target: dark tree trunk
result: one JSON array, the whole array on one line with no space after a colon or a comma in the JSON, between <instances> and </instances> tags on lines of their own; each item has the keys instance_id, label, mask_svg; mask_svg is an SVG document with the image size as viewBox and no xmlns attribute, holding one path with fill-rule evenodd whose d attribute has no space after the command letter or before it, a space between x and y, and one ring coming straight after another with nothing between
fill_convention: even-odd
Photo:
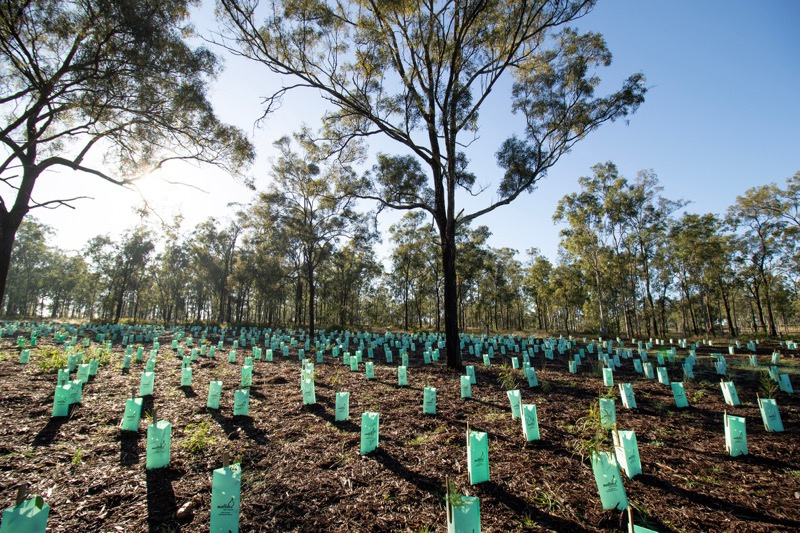
<instances>
[{"instance_id":1,"label":"dark tree trunk","mask_svg":"<svg viewBox=\"0 0 800 533\"><path fill-rule=\"evenodd\" d=\"M460 344L458 324L458 311L456 273L456 258L455 225L453 221L447 220L442 237L442 248L444 291L444 309L445 337L448 368L462 370L460 351Z\"/></svg>"},{"instance_id":2,"label":"dark tree trunk","mask_svg":"<svg viewBox=\"0 0 800 533\"><path fill-rule=\"evenodd\" d=\"M764 283L764 293L766 302L767 310L767 317L769 324L769 334L774 337L777 336L777 329L775 323L773 310L771 300L771 296L769 287L769 283L766 277L764 270L762 268L761 273L762 280Z\"/></svg>"},{"instance_id":3,"label":"dark tree trunk","mask_svg":"<svg viewBox=\"0 0 800 533\"><path fill-rule=\"evenodd\" d=\"M728 323L730 335L734 338L738 337L735 325L732 316L730 303L727 295L725 289L720 290L726 314L726 318Z\"/></svg>"},{"instance_id":4,"label":"dark tree trunk","mask_svg":"<svg viewBox=\"0 0 800 533\"><path fill-rule=\"evenodd\" d=\"M22 221L22 217L16 217L12 214L6 213L3 207L0 215L0 302L2 302L5 295L7 277L10 269L11 257L17 231Z\"/></svg>"}]
</instances>

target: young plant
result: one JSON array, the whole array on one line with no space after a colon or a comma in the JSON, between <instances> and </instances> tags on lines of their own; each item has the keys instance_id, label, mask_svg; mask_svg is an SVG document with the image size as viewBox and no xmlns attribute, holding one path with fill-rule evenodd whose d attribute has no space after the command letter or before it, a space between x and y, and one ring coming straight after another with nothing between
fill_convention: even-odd
<instances>
[{"instance_id":1,"label":"young plant","mask_svg":"<svg viewBox=\"0 0 800 533\"><path fill-rule=\"evenodd\" d=\"M111 351L103 347L98 347L94 346L89 348L87 355L89 360L94 359L98 359L98 366L101 367L111 362Z\"/></svg>"},{"instance_id":2,"label":"young plant","mask_svg":"<svg viewBox=\"0 0 800 533\"><path fill-rule=\"evenodd\" d=\"M599 452L613 451L613 447L611 442L610 431L601 424L601 418L599 404L592 402L589 407L588 415L577 420L574 429L575 437L572 442L572 447L575 453L581 457L581 461Z\"/></svg>"},{"instance_id":3,"label":"young plant","mask_svg":"<svg viewBox=\"0 0 800 533\"><path fill-rule=\"evenodd\" d=\"M761 372L759 378L759 390L761 395L767 398L774 398L779 390L779 386L770 376L768 372L765 370Z\"/></svg>"},{"instance_id":4,"label":"young plant","mask_svg":"<svg viewBox=\"0 0 800 533\"><path fill-rule=\"evenodd\" d=\"M519 380L519 375L517 370L508 365L503 365L498 371L499 382L502 388L507 391L510 390L514 390L518 388Z\"/></svg>"},{"instance_id":5,"label":"young plant","mask_svg":"<svg viewBox=\"0 0 800 533\"><path fill-rule=\"evenodd\" d=\"M67 354L55 348L44 348L39 351L39 357L36 362L38 369L43 372L55 372L66 367L67 365Z\"/></svg>"},{"instance_id":6,"label":"young plant","mask_svg":"<svg viewBox=\"0 0 800 533\"><path fill-rule=\"evenodd\" d=\"M457 489L454 482L448 478L446 481L446 493L445 497L446 499L446 503L449 504L450 508L457 508L461 507L464 503L464 496Z\"/></svg>"},{"instance_id":7,"label":"young plant","mask_svg":"<svg viewBox=\"0 0 800 533\"><path fill-rule=\"evenodd\" d=\"M204 451L216 442L216 439L210 436L210 425L208 421L203 421L199 423L192 423L187 425L185 431L188 438L182 443L182 447L191 453L199 453Z\"/></svg>"}]
</instances>

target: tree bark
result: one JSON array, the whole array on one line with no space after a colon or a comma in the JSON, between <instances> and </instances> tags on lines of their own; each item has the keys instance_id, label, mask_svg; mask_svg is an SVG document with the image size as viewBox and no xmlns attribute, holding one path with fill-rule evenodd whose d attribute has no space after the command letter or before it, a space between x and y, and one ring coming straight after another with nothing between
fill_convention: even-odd
<instances>
[{"instance_id":1,"label":"tree bark","mask_svg":"<svg viewBox=\"0 0 800 533\"><path fill-rule=\"evenodd\" d=\"M442 233L442 251L444 286L444 309L445 337L448 368L462 370L462 365L460 354L460 342L458 330L458 317L456 271L456 255L455 226L454 221L448 220Z\"/></svg>"},{"instance_id":2,"label":"tree bark","mask_svg":"<svg viewBox=\"0 0 800 533\"><path fill-rule=\"evenodd\" d=\"M308 257L307 262L307 282L309 287L308 292L309 298L308 302L309 321L308 330L310 339L314 339L315 317L315 304L314 300L315 296L315 291L314 268L312 261Z\"/></svg>"},{"instance_id":3,"label":"tree bark","mask_svg":"<svg viewBox=\"0 0 800 533\"><path fill-rule=\"evenodd\" d=\"M0 302L2 302L5 295L7 277L10 269L11 257L17 231L21 222L16 224L13 216L4 212L0 216Z\"/></svg>"}]
</instances>

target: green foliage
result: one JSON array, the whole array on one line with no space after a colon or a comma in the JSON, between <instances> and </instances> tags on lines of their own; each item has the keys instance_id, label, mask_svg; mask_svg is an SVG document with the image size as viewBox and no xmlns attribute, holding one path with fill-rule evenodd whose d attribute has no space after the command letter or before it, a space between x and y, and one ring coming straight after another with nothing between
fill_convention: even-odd
<instances>
[{"instance_id":1,"label":"green foliage","mask_svg":"<svg viewBox=\"0 0 800 533\"><path fill-rule=\"evenodd\" d=\"M346 373L344 371L342 366L334 363L333 368L328 374L328 381L330 385L334 390L338 390L344 381Z\"/></svg>"},{"instance_id":2,"label":"green foliage","mask_svg":"<svg viewBox=\"0 0 800 533\"><path fill-rule=\"evenodd\" d=\"M610 431L601 425L601 419L599 405L597 402L591 402L587 415L577 420L572 431L573 437L571 444L574 453L580 456L582 461L587 457L591 457L593 454L604 451L613 451Z\"/></svg>"},{"instance_id":3,"label":"green foliage","mask_svg":"<svg viewBox=\"0 0 800 533\"><path fill-rule=\"evenodd\" d=\"M55 348L39 348L36 361L36 366L40 371L48 373L54 373L61 369L66 368L68 360L67 354L62 350Z\"/></svg>"},{"instance_id":4,"label":"green foliage","mask_svg":"<svg viewBox=\"0 0 800 533\"><path fill-rule=\"evenodd\" d=\"M186 426L185 432L186 438L181 445L183 448L191 453L200 453L206 450L217 441L210 434L211 427L209 421L203 421L198 423L191 423Z\"/></svg>"},{"instance_id":5,"label":"green foliage","mask_svg":"<svg viewBox=\"0 0 800 533\"><path fill-rule=\"evenodd\" d=\"M76 448L71 459L71 463L75 466L79 466L83 461L83 452L80 448Z\"/></svg>"},{"instance_id":6,"label":"green foliage","mask_svg":"<svg viewBox=\"0 0 800 533\"><path fill-rule=\"evenodd\" d=\"M505 364L498 369L498 376L499 382L502 388L507 391L517 389L520 378L520 372L509 365Z\"/></svg>"},{"instance_id":7,"label":"green foliage","mask_svg":"<svg viewBox=\"0 0 800 533\"><path fill-rule=\"evenodd\" d=\"M455 484L453 480L448 478L446 483L445 490L446 494L445 495L446 503L449 503L450 507L457 508L463 506L464 502L464 497L462 493L457 489Z\"/></svg>"},{"instance_id":8,"label":"green foliage","mask_svg":"<svg viewBox=\"0 0 800 533\"><path fill-rule=\"evenodd\" d=\"M761 395L767 398L774 398L777 394L780 389L778 384L771 378L766 370L761 370L759 377L759 391Z\"/></svg>"},{"instance_id":9,"label":"green foliage","mask_svg":"<svg viewBox=\"0 0 800 533\"><path fill-rule=\"evenodd\" d=\"M690 401L693 405L699 403L701 399L705 396L705 390L703 389L698 389L693 393Z\"/></svg>"},{"instance_id":10,"label":"green foliage","mask_svg":"<svg viewBox=\"0 0 800 533\"><path fill-rule=\"evenodd\" d=\"M425 434L420 434L410 439L405 442L406 445L411 447L420 446L429 440L429 436Z\"/></svg>"},{"instance_id":11,"label":"green foliage","mask_svg":"<svg viewBox=\"0 0 800 533\"><path fill-rule=\"evenodd\" d=\"M563 506L563 501L559 493L560 491L560 486L554 489L547 486L544 488L537 487L534 494L533 501L537 506L543 508L546 512L551 513Z\"/></svg>"},{"instance_id":12,"label":"green foliage","mask_svg":"<svg viewBox=\"0 0 800 533\"><path fill-rule=\"evenodd\" d=\"M103 346L99 346L93 345L87 351L87 360L96 359L98 362L98 366L101 367L111 363L112 359L112 352L108 349Z\"/></svg>"}]
</instances>

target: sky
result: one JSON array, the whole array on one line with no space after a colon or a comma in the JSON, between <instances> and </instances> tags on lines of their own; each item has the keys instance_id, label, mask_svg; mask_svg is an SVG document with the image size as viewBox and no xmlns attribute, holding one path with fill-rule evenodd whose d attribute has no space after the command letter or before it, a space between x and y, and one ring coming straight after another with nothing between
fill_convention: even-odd
<instances>
[{"instance_id":1,"label":"sky","mask_svg":"<svg viewBox=\"0 0 800 533\"><path fill-rule=\"evenodd\" d=\"M626 178L633 179L639 170L652 169L658 177L665 197L690 201L684 211L722 213L750 187L774 182L780 185L800 168L800 2L794 0L751 2L740 0L605 0L576 24L580 30L602 33L614 58L611 67L597 71L603 79L600 95L616 90L629 75L640 71L646 75L649 89L644 103L630 119L602 126L579 143L554 166L535 191L477 220L474 225L487 225L492 233L490 246L515 248L523 261L527 250L534 247L556 262L560 228L551 221L557 202L565 195L578 191L578 177L590 175L592 165L612 160ZM250 202L254 193L218 170L179 163L139 180L135 191L125 190L92 177L67 171L45 176L36 185L35 200L87 195L95 199L75 202L76 209L34 210L31 214L57 229L56 245L68 250L80 250L89 239L99 234L119 235L140 221L133 209L145 201L165 220L181 212L186 232L210 215L222 219L236 211L232 204ZM256 125L264 109L260 99L285 82L266 71L265 67L211 48L223 57L225 69L211 87L210 98L221 118L247 131L256 147L259 158L249 171L259 191L267 188L274 141L297 130L303 123L316 128L324 108L320 94L309 90L288 94L278 112ZM523 135L520 117L510 115L509 91L495 90L482 109L479 137L470 152L472 170L488 188L483 199L461 203L470 211L487 205L500 174L493 157L503 140L512 134ZM207 1L192 14L197 31L207 36L217 28L212 3ZM370 144L370 154L396 150L389 140L376 140ZM383 231L400 216L389 212L380 218ZM384 258L390 249L387 236L375 252ZM169 185L165 180L189 183L193 186Z\"/></svg>"}]
</instances>

